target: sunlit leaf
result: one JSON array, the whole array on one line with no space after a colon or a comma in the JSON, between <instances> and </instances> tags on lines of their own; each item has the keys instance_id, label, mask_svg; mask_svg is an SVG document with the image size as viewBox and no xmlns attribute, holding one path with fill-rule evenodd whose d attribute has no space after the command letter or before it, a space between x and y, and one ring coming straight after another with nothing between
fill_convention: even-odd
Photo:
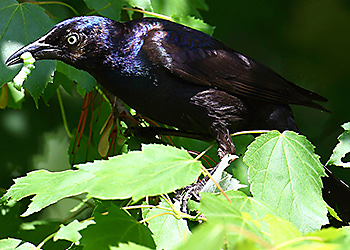
<instances>
[{"instance_id":1,"label":"sunlit leaf","mask_svg":"<svg viewBox=\"0 0 350 250\"><path fill-rule=\"evenodd\" d=\"M326 165L333 165L345 167L350 167L350 162L344 162L343 163L342 158L344 158L346 154L350 152L350 122L343 124L342 127L344 131L338 138L339 143L336 145L330 158Z\"/></svg>"},{"instance_id":2,"label":"sunlit leaf","mask_svg":"<svg viewBox=\"0 0 350 250\"><path fill-rule=\"evenodd\" d=\"M200 14L199 9L207 10L208 8L204 0L191 1L183 0L178 0L174 1L170 4L166 4L161 0L125 0L132 8L137 7L147 11L155 13L164 15L179 23L204 32L209 34L213 33L215 27L211 26L203 21ZM149 15L144 15L153 17L155 16Z\"/></svg>"},{"instance_id":3,"label":"sunlit leaf","mask_svg":"<svg viewBox=\"0 0 350 250\"><path fill-rule=\"evenodd\" d=\"M272 131L257 138L249 147L244 157L244 161L249 167L249 179L253 196L263 201L278 213L277 214L290 221L302 232L306 232L316 230L328 222L327 215L327 207L322 197L322 184L321 177L325 175L324 169L319 160L319 158L314 152L314 146L304 137L293 132L287 131L281 134L277 131Z\"/></svg>"},{"instance_id":4,"label":"sunlit leaf","mask_svg":"<svg viewBox=\"0 0 350 250\"><path fill-rule=\"evenodd\" d=\"M215 27L210 25L206 23L202 20L192 16L179 15L181 16L173 16L174 21L178 22L179 23L190 27L194 29L199 30L210 35L212 35L214 32Z\"/></svg>"},{"instance_id":5,"label":"sunlit leaf","mask_svg":"<svg viewBox=\"0 0 350 250\"><path fill-rule=\"evenodd\" d=\"M89 220L81 222L74 220L66 226L64 225L60 225L60 228L54 237L54 241L56 241L60 239L63 239L68 240L78 245L81 238L82 237L79 231L86 228L90 225L96 223L92 220Z\"/></svg>"},{"instance_id":6,"label":"sunlit leaf","mask_svg":"<svg viewBox=\"0 0 350 250\"><path fill-rule=\"evenodd\" d=\"M189 237L190 233L186 220L182 219L176 219L173 215L169 214L162 214L170 211L162 209L157 208L153 208L148 212L146 217L149 227L153 234L154 239L159 250L160 249L173 249L181 243L182 243ZM162 201L159 206L167 208L171 208L166 202ZM175 207L180 210L180 204L176 202Z\"/></svg>"},{"instance_id":7,"label":"sunlit leaf","mask_svg":"<svg viewBox=\"0 0 350 250\"><path fill-rule=\"evenodd\" d=\"M87 192L89 197L105 199L118 199L131 198L138 200L143 197L161 194L171 192L194 182L200 173L200 163L192 158L185 150L181 150L173 147L160 145L144 145L141 151L135 151L105 160L85 164L77 165L78 170L70 170L59 172L51 172L44 170L35 171L28 173L26 177L16 179L14 184L3 197L2 200L12 199L19 200L28 196L34 195L32 202L23 216L26 216L38 211L47 206L54 203L63 198Z\"/></svg>"},{"instance_id":8,"label":"sunlit leaf","mask_svg":"<svg viewBox=\"0 0 350 250\"><path fill-rule=\"evenodd\" d=\"M0 249L5 250L35 250L37 249L36 246L30 243L26 242L22 244L21 243L22 241L18 239L9 238L7 239L0 239Z\"/></svg>"},{"instance_id":9,"label":"sunlit leaf","mask_svg":"<svg viewBox=\"0 0 350 250\"><path fill-rule=\"evenodd\" d=\"M259 223L255 220L246 212L241 212L237 204L231 203L224 197L222 195L216 196L212 194L206 193L201 194L202 197L200 205L200 210L207 219L207 223L219 223L227 226L226 231L226 237L230 248L234 248L235 245L239 242L246 239L247 235L241 232L246 230L249 234L254 234L258 238L265 242L266 235L261 231Z\"/></svg>"},{"instance_id":10,"label":"sunlit leaf","mask_svg":"<svg viewBox=\"0 0 350 250\"><path fill-rule=\"evenodd\" d=\"M212 224L214 225L208 224L202 225L194 230L194 233L191 235L186 243L177 248L177 250L189 250L187 249L196 250L218 250L222 249L223 244L225 236L225 226L222 224L217 223L219 224Z\"/></svg>"},{"instance_id":11,"label":"sunlit leaf","mask_svg":"<svg viewBox=\"0 0 350 250\"><path fill-rule=\"evenodd\" d=\"M281 244L282 243L302 236L301 232L294 226L288 221L282 218L280 218L270 214L268 214L264 217L264 221L268 224L269 234L270 238L275 245Z\"/></svg>"}]
</instances>

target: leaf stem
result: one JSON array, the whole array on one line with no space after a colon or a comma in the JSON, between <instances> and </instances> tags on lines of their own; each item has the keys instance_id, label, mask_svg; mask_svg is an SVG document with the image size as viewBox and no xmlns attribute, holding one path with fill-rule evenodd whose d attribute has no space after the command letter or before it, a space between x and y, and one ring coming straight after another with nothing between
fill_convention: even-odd
<instances>
[{"instance_id":1,"label":"leaf stem","mask_svg":"<svg viewBox=\"0 0 350 250\"><path fill-rule=\"evenodd\" d=\"M231 136L235 136L249 134L258 134L270 132L272 130L249 130L247 131L241 131L231 134Z\"/></svg>"},{"instance_id":2,"label":"leaf stem","mask_svg":"<svg viewBox=\"0 0 350 250\"><path fill-rule=\"evenodd\" d=\"M73 11L75 15L78 16L80 15L78 11L76 10L70 5L64 2L54 1L45 1L41 2L25 2L27 3L39 5L52 4L62 5L68 8Z\"/></svg>"},{"instance_id":3,"label":"leaf stem","mask_svg":"<svg viewBox=\"0 0 350 250\"><path fill-rule=\"evenodd\" d=\"M92 15L99 12L100 11L104 10L108 8L112 5L112 0L110 3L103 7L97 10L94 10L86 14L87 15Z\"/></svg>"},{"instance_id":4,"label":"leaf stem","mask_svg":"<svg viewBox=\"0 0 350 250\"><path fill-rule=\"evenodd\" d=\"M170 200L170 198L166 195L168 194L163 195L165 194L160 194L160 195L168 204L177 216L178 213L176 212L178 212L173 204Z\"/></svg>"},{"instance_id":5,"label":"leaf stem","mask_svg":"<svg viewBox=\"0 0 350 250\"><path fill-rule=\"evenodd\" d=\"M57 234L57 232L56 232L54 233L53 233L45 238L35 249L39 249L38 250L42 249L42 246Z\"/></svg>"},{"instance_id":6,"label":"leaf stem","mask_svg":"<svg viewBox=\"0 0 350 250\"><path fill-rule=\"evenodd\" d=\"M62 99L61 94L58 88L57 89L56 91L57 95L58 101L60 108L62 116L63 124L68 136L70 137L68 138L73 138L73 136L70 131L68 125L65 112Z\"/></svg>"},{"instance_id":7,"label":"leaf stem","mask_svg":"<svg viewBox=\"0 0 350 250\"><path fill-rule=\"evenodd\" d=\"M319 242L323 243L324 241L325 240L319 237L313 236L307 236L303 237L295 238L294 239L284 242L270 249L272 250L276 250L281 249L289 245L290 245L303 241L307 240Z\"/></svg>"},{"instance_id":8,"label":"leaf stem","mask_svg":"<svg viewBox=\"0 0 350 250\"><path fill-rule=\"evenodd\" d=\"M121 9L126 10L127 10L141 13L149 15L160 18L165 19L170 21L174 21L173 20L171 17L164 15L152 12L139 9L131 8L124 7Z\"/></svg>"},{"instance_id":9,"label":"leaf stem","mask_svg":"<svg viewBox=\"0 0 350 250\"><path fill-rule=\"evenodd\" d=\"M166 210L171 212L172 210L172 209L164 207L151 205L133 205L135 206L130 206L122 207L122 209L127 210L132 209L147 208L156 208Z\"/></svg>"},{"instance_id":10,"label":"leaf stem","mask_svg":"<svg viewBox=\"0 0 350 250\"><path fill-rule=\"evenodd\" d=\"M216 143L214 143L212 144L203 151L198 155L196 156L195 160L198 160L212 148Z\"/></svg>"},{"instance_id":11,"label":"leaf stem","mask_svg":"<svg viewBox=\"0 0 350 250\"><path fill-rule=\"evenodd\" d=\"M139 222L139 223L143 223L155 218L163 215L172 215L176 217L172 212L165 212L163 213L157 214L150 217L142 220L140 221Z\"/></svg>"}]
</instances>

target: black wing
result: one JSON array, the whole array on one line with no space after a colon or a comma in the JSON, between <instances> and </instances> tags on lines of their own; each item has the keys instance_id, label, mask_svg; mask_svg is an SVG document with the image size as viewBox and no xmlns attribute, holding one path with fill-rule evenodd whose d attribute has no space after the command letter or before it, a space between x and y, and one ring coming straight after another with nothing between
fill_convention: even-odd
<instances>
[{"instance_id":1,"label":"black wing","mask_svg":"<svg viewBox=\"0 0 350 250\"><path fill-rule=\"evenodd\" d=\"M146 52L150 60L155 64L165 67L175 75L193 83L210 86L224 90L230 93L271 102L280 103L305 105L323 110L327 110L313 101L327 101L327 99L315 93L302 88L286 80L269 68L231 49L212 37L199 31L194 30L181 25L169 22L162 22L162 25L154 29L150 30L144 40L144 44L142 49Z\"/></svg>"}]
</instances>

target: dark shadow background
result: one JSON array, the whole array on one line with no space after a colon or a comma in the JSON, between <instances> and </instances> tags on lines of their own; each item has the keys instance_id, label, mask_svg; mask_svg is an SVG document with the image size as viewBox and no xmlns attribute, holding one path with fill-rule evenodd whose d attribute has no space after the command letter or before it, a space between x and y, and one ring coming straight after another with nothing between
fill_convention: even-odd
<instances>
[{"instance_id":1,"label":"dark shadow background","mask_svg":"<svg viewBox=\"0 0 350 250\"><path fill-rule=\"evenodd\" d=\"M337 142L337 138L342 131L340 125L348 121L350 116L350 108L348 96L350 92L350 71L349 67L350 49L350 2L343 0L328 1L324 0L262 1L223 1L207 0L209 7L209 12L203 12L204 20L210 24L216 26L214 36L234 49L267 65L287 79L303 87L314 91L326 97L329 101L324 106L332 112L331 114L310 108L292 106L300 130L316 147L316 151L321 157L322 163L326 163ZM350 171L333 167L332 171L343 180L350 184Z\"/></svg>"}]
</instances>

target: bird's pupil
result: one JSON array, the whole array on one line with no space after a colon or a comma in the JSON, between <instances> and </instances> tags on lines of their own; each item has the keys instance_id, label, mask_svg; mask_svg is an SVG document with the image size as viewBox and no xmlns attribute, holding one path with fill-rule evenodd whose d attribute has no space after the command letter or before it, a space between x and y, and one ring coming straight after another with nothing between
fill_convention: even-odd
<instances>
[{"instance_id":1,"label":"bird's pupil","mask_svg":"<svg viewBox=\"0 0 350 250\"><path fill-rule=\"evenodd\" d=\"M77 37L75 35L71 35L73 36L68 37L67 42L68 40L68 43L72 45L76 43L77 41Z\"/></svg>"}]
</instances>

